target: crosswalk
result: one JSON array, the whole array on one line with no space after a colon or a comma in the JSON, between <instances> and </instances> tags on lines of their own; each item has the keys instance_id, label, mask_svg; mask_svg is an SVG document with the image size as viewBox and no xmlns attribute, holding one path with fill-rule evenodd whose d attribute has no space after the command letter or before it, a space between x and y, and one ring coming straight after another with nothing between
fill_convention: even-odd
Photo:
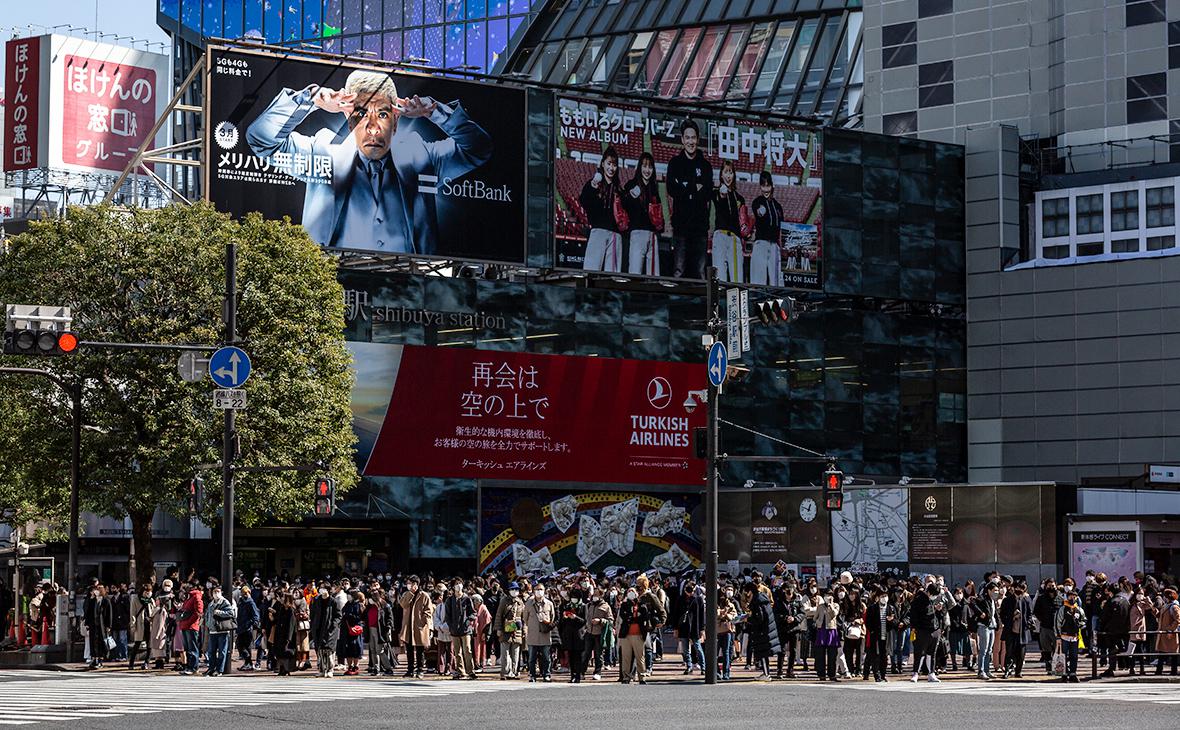
<instances>
[{"instance_id":1,"label":"crosswalk","mask_svg":"<svg viewBox=\"0 0 1180 730\"><path fill-rule=\"evenodd\" d=\"M28 672L0 671L0 726L30 725L47 722L65 722L210 708L348 700L436 697L547 688L553 685L490 681L417 681L385 679L333 680L293 677L234 676L211 678L172 675L96 674L32 674Z\"/></svg>"},{"instance_id":2,"label":"crosswalk","mask_svg":"<svg viewBox=\"0 0 1180 730\"><path fill-rule=\"evenodd\" d=\"M925 694L1034 698L1101 701L1142 702L1167 705L1180 705L1180 693L1175 685L1162 683L1094 683L1066 684L1052 681L1032 683L974 682L945 681L937 684L921 681L917 683L901 680L882 684L851 682L828 687L837 691L849 689L871 692L901 692Z\"/></svg>"}]
</instances>

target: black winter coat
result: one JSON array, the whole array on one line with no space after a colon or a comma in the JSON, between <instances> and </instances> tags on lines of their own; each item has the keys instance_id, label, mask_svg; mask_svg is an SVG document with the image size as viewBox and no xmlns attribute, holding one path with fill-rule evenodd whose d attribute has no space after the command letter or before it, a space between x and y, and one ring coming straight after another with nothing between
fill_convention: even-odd
<instances>
[{"instance_id":1,"label":"black winter coat","mask_svg":"<svg viewBox=\"0 0 1180 730\"><path fill-rule=\"evenodd\" d=\"M788 639L804 629L805 614L801 600L797 597L788 601L780 591L775 597L773 611L780 640Z\"/></svg>"},{"instance_id":2,"label":"black winter coat","mask_svg":"<svg viewBox=\"0 0 1180 730\"><path fill-rule=\"evenodd\" d=\"M558 631L562 647L569 651L581 651L583 644L582 630L585 625L585 604L580 601L569 600L563 603L558 614ZM572 612L573 616L567 616L566 612Z\"/></svg>"},{"instance_id":3,"label":"black winter coat","mask_svg":"<svg viewBox=\"0 0 1180 730\"><path fill-rule=\"evenodd\" d=\"M749 614L746 621L749 634L749 644L755 658L768 658L782 650L772 604L770 598L760 591L755 591L749 605Z\"/></svg>"},{"instance_id":4,"label":"black winter coat","mask_svg":"<svg viewBox=\"0 0 1180 730\"><path fill-rule=\"evenodd\" d=\"M335 651L340 638L341 611L333 598L329 596L315 598L312 603L310 615L311 626L310 635L313 647L319 650L326 650Z\"/></svg>"},{"instance_id":5,"label":"black winter coat","mask_svg":"<svg viewBox=\"0 0 1180 730\"><path fill-rule=\"evenodd\" d=\"M675 627L678 632L680 638L694 640L705 630L705 608L703 600L694 594L690 596L681 595L677 609L677 622Z\"/></svg>"}]
</instances>

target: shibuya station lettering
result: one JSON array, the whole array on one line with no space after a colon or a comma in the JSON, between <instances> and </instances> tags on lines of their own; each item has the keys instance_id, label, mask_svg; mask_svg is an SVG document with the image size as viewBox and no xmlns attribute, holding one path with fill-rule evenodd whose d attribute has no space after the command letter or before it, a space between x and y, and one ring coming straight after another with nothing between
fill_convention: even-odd
<instances>
[{"instance_id":1,"label":"shibuya station lettering","mask_svg":"<svg viewBox=\"0 0 1180 730\"><path fill-rule=\"evenodd\" d=\"M686 448L689 444L688 432L689 430L688 419L683 417L631 415L631 432L629 444L639 446L668 447Z\"/></svg>"},{"instance_id":2,"label":"shibuya station lettering","mask_svg":"<svg viewBox=\"0 0 1180 730\"><path fill-rule=\"evenodd\" d=\"M345 288L344 293L346 322L352 323L359 319L376 325L387 324L412 324L437 327L447 326L489 330L506 328L506 320L504 316L490 315L480 312L448 312L400 307L371 305L368 291Z\"/></svg>"}]
</instances>

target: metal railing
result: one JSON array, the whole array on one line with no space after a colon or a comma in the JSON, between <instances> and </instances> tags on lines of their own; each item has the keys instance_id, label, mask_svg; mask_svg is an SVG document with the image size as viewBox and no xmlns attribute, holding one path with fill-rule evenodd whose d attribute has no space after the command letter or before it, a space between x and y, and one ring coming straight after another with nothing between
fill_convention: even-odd
<instances>
[{"instance_id":1,"label":"metal railing","mask_svg":"<svg viewBox=\"0 0 1180 730\"><path fill-rule=\"evenodd\" d=\"M1091 655L1091 679L1099 678L1099 663L1100 655L1105 655L1108 662L1107 671L1113 672L1118 661L1123 658L1129 663L1132 673L1135 660L1154 658L1161 661L1168 658L1180 662L1180 652L1144 652L1136 651L1130 654L1108 650L1104 653L1101 647L1100 637L1108 637L1112 635L1105 632L1094 632L1093 636L1095 641ZM1126 634L1116 634L1120 638L1132 635L1139 636L1177 634L1177 631L1160 631L1133 631Z\"/></svg>"}]
</instances>

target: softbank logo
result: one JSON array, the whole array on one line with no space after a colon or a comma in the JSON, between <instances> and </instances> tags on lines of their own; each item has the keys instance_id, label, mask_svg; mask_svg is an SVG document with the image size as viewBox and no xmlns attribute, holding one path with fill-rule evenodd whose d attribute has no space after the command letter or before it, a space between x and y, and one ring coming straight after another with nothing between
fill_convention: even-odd
<instances>
[{"instance_id":1,"label":"softbank logo","mask_svg":"<svg viewBox=\"0 0 1180 730\"><path fill-rule=\"evenodd\" d=\"M458 181L449 177L443 178L440 186L438 175L419 174L419 192L426 194L439 194L450 197L511 203L511 190L507 184L499 186L490 186L480 180L465 179Z\"/></svg>"}]
</instances>

